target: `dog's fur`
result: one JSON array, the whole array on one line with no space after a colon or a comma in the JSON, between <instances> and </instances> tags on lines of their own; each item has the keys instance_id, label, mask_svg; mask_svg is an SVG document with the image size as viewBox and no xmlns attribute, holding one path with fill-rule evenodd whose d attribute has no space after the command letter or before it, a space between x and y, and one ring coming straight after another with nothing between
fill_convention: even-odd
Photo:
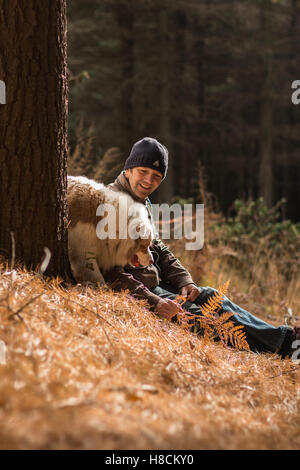
<instances>
[{"instance_id":1,"label":"dog's fur","mask_svg":"<svg viewBox=\"0 0 300 470\"><path fill-rule=\"evenodd\" d=\"M96 283L105 284L103 274L115 266L124 266L132 261L137 255L140 265L149 265L154 261L149 249L154 236L153 228L148 218L148 214L144 205L134 201L132 197L125 193L115 192L102 184L84 177L68 176L67 198L69 209L68 242L69 257L73 275L76 281L83 283ZM96 211L99 206L107 203L112 204L116 210L116 239L111 238L101 239L97 237L96 230L97 225L104 216L97 216ZM123 211L125 203L132 215L127 216L127 223L134 222L141 234L141 238L134 239L127 236L126 240L118 238L119 233L118 229L119 211Z\"/></svg>"}]
</instances>

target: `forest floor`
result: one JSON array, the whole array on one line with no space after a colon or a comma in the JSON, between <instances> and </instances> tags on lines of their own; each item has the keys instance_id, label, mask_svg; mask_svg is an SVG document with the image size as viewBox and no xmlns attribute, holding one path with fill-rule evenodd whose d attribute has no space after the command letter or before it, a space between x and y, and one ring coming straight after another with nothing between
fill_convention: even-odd
<instances>
[{"instance_id":1,"label":"forest floor","mask_svg":"<svg viewBox=\"0 0 300 470\"><path fill-rule=\"evenodd\" d=\"M0 366L0 449L300 449L300 367L289 359L281 360L277 354L262 354L226 348L221 344L195 335L176 324L162 321L149 311L145 302L135 300L126 292L117 294L106 288L98 290L79 286L61 287L59 280L44 280L37 274L2 264L0 268L0 337L2 349L2 360ZM258 303L258 297L242 291L242 287L237 282L232 284L227 294L232 300L275 325L284 323L281 314L276 315L269 304ZM216 287L228 279L228 271L221 280L218 268L214 277L209 269L201 284Z\"/></svg>"}]
</instances>

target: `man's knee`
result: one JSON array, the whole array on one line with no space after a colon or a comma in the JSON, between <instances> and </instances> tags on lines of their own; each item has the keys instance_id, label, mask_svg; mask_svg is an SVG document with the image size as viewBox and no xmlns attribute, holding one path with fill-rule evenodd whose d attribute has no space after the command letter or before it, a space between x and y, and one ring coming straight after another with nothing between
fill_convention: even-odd
<instances>
[{"instance_id":1,"label":"man's knee","mask_svg":"<svg viewBox=\"0 0 300 470\"><path fill-rule=\"evenodd\" d=\"M202 287L198 287L199 291L200 292L198 297L197 297L193 303L200 304L206 303L209 298L215 293L218 292L217 289L208 286L204 287L200 286Z\"/></svg>"}]
</instances>

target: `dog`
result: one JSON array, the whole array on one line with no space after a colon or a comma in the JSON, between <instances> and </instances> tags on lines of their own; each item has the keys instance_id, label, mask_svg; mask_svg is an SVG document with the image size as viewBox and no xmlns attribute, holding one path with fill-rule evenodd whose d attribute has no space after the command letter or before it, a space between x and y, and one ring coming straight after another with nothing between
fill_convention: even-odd
<instances>
[{"instance_id":1,"label":"dog","mask_svg":"<svg viewBox=\"0 0 300 470\"><path fill-rule=\"evenodd\" d=\"M85 177L68 176L67 183L67 199L69 210L68 237L68 252L72 273L76 281L82 284L90 283L104 285L105 281L103 275L115 266L145 266L153 263L153 257L149 248L154 238L154 229L149 219L146 207L141 203L137 202L129 195L125 193L112 191L109 187ZM107 226L109 230L104 230Z\"/></svg>"}]
</instances>

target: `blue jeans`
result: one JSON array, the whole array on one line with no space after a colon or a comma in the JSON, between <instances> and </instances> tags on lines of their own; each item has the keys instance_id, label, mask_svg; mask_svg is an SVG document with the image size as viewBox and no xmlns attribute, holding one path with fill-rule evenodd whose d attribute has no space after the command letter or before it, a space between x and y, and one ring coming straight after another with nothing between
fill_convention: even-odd
<instances>
[{"instance_id":1,"label":"blue jeans","mask_svg":"<svg viewBox=\"0 0 300 470\"><path fill-rule=\"evenodd\" d=\"M277 352L281 347L287 331L289 327L283 325L278 327L273 326L258 318L232 302L225 295L223 299L222 307L219 311L219 315L225 312L231 312L235 314L229 320L234 322L237 326L241 325L244 327L243 330L246 334L246 339L252 351L263 352ZM198 287L199 291L199 296L195 299L193 303L187 301L181 306L186 310L197 315L201 315L201 311L199 307L205 303L217 290L210 287ZM171 285L162 282L156 287L149 290L155 294L163 298L175 299L178 293Z\"/></svg>"}]
</instances>

